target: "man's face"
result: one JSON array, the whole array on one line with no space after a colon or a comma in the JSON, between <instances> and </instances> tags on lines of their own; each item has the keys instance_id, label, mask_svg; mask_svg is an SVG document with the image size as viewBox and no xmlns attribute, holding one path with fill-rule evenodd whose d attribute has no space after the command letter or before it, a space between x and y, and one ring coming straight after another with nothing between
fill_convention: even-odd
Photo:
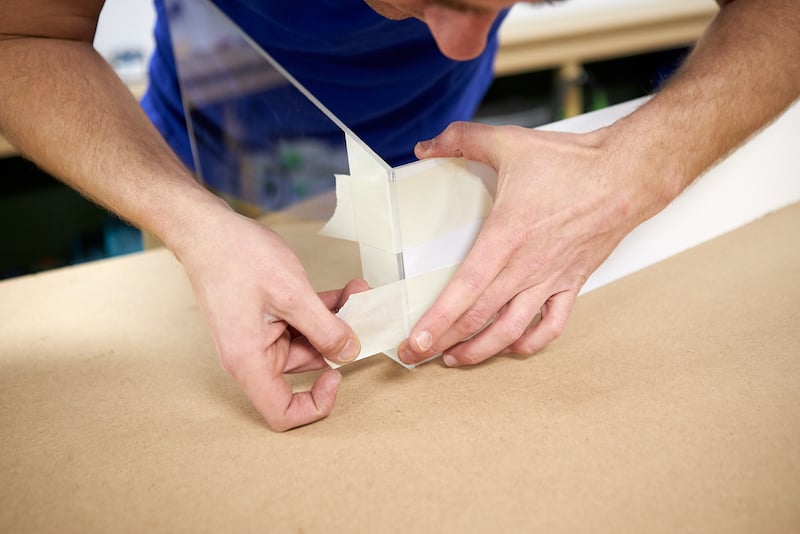
<instances>
[{"instance_id":1,"label":"man's face","mask_svg":"<svg viewBox=\"0 0 800 534\"><path fill-rule=\"evenodd\" d=\"M388 18L398 20L414 17L426 22L442 53L448 57L458 60L467 60L477 57L485 47L489 31L501 10L514 4L515 0L365 0L376 12Z\"/></svg>"}]
</instances>

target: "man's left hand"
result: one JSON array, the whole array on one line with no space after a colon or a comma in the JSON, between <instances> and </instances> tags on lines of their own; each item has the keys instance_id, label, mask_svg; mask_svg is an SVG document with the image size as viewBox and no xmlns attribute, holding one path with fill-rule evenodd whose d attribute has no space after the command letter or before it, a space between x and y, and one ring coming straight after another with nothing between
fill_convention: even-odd
<instances>
[{"instance_id":1,"label":"man's left hand","mask_svg":"<svg viewBox=\"0 0 800 534\"><path fill-rule=\"evenodd\" d=\"M632 228L664 207L670 195L636 174L632 155L619 151L620 141L608 128L585 134L548 132L506 126L496 127L471 123L454 123L435 139L418 144L415 152L419 158L461 156L491 165L499 174L494 207L468 256L432 307L422 316L398 350L402 360L411 364L443 352L447 366L473 365L499 353L534 354L561 334L582 285Z\"/></svg>"}]
</instances>

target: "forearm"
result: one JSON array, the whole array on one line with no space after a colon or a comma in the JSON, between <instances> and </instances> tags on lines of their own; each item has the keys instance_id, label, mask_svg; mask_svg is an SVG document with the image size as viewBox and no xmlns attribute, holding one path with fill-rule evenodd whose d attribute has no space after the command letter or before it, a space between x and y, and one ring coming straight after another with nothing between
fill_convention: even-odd
<instances>
[{"instance_id":1,"label":"forearm","mask_svg":"<svg viewBox=\"0 0 800 534\"><path fill-rule=\"evenodd\" d=\"M53 175L137 226L153 233L169 244L186 237L175 234L189 228L207 209L210 213L224 208L219 200L199 185L185 168L150 122L127 88L88 42L27 37L0 40L0 63L3 67L0 84L0 130L28 157Z\"/></svg>"},{"instance_id":2,"label":"forearm","mask_svg":"<svg viewBox=\"0 0 800 534\"><path fill-rule=\"evenodd\" d=\"M800 10L794 0L733 0L722 9L679 71L661 92L635 113L612 128L626 148L625 152L640 162L643 169L648 169L640 178L648 186L657 188L657 199L644 215L650 216L662 208L699 175L775 117L800 95Z\"/></svg>"}]
</instances>

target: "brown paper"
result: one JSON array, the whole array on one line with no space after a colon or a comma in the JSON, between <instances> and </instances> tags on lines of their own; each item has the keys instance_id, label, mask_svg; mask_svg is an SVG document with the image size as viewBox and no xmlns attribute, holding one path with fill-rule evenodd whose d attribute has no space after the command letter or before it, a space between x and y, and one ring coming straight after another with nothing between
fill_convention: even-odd
<instances>
[{"instance_id":1,"label":"brown paper","mask_svg":"<svg viewBox=\"0 0 800 534\"><path fill-rule=\"evenodd\" d=\"M280 435L269 430L216 360L213 345L179 263L162 250L0 283L0 531L5 532L756 532L800 532L800 249L797 238L800 205L794 206L579 298L564 336L533 358L502 357L472 369L449 370L434 362L410 372L387 359L366 360L343 369L344 378L334 412L327 420ZM338 248L349 244L317 237L296 241L314 228L306 223L285 227L320 287L338 285L357 272L357 257ZM297 386L310 384L310 377L298 377Z\"/></svg>"}]
</instances>

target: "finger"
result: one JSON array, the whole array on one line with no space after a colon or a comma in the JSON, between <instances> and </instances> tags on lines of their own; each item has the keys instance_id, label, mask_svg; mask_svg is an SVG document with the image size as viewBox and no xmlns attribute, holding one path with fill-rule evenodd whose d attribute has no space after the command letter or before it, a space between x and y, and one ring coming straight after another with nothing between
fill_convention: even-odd
<instances>
[{"instance_id":1,"label":"finger","mask_svg":"<svg viewBox=\"0 0 800 534\"><path fill-rule=\"evenodd\" d=\"M283 335L264 352L246 355L240 359L235 376L250 401L273 429L280 432L316 421L328 415L333 407L341 375L335 371L329 371L320 375L309 392L293 393L291 385L283 378L283 371L288 357L289 343L289 335Z\"/></svg>"},{"instance_id":2,"label":"finger","mask_svg":"<svg viewBox=\"0 0 800 534\"><path fill-rule=\"evenodd\" d=\"M497 354L505 348L514 343L524 335L541 308L546 297L541 288L531 288L514 297L502 310L492 324L470 339L445 352L443 359L446 365L453 367L458 367L478 364Z\"/></svg>"},{"instance_id":3,"label":"finger","mask_svg":"<svg viewBox=\"0 0 800 534\"><path fill-rule=\"evenodd\" d=\"M514 273L514 268L505 267L492 283L473 305L464 312L455 322L434 344L424 356L429 357L446 352L453 347L471 338L479 332L488 327L490 323L498 319L498 314L502 311L502 316L508 316L510 303L517 302L515 309L520 307L515 297L522 295L531 295L531 292L521 293L518 287L520 277ZM504 348L517 339L513 338L499 348ZM538 307L534 308L538 313ZM523 326L527 327L528 323Z\"/></svg>"},{"instance_id":4,"label":"finger","mask_svg":"<svg viewBox=\"0 0 800 534\"><path fill-rule=\"evenodd\" d=\"M270 385L260 390L256 396L249 397L251 402L274 430L281 432L317 421L329 415L333 408L339 384L341 380L341 374L334 370L329 370L316 379L310 391L293 393L291 386L283 377L273 377L270 381Z\"/></svg>"},{"instance_id":5,"label":"finger","mask_svg":"<svg viewBox=\"0 0 800 534\"><path fill-rule=\"evenodd\" d=\"M310 284L305 279L301 288L285 291L290 297L275 303L276 313L290 324L300 333L305 336L314 347L327 359L340 363L347 363L354 360L360 351L360 342L351 328L343 321L335 316L311 288Z\"/></svg>"},{"instance_id":6,"label":"finger","mask_svg":"<svg viewBox=\"0 0 800 534\"><path fill-rule=\"evenodd\" d=\"M522 355L532 355L539 351L562 334L564 330L577 296L577 291L565 291L548 298L547 305L543 307L541 320L533 326L503 352Z\"/></svg>"},{"instance_id":7,"label":"finger","mask_svg":"<svg viewBox=\"0 0 800 534\"><path fill-rule=\"evenodd\" d=\"M313 347L305 337L300 336L292 338L287 361L284 368L284 372L289 373L297 373L328 368L329 366L317 349Z\"/></svg>"},{"instance_id":8,"label":"finger","mask_svg":"<svg viewBox=\"0 0 800 534\"><path fill-rule=\"evenodd\" d=\"M502 145L495 141L503 130L499 128L477 123L467 122L453 122L441 133L433 139L420 142L415 146L415 155L420 159L436 157L464 157L468 159L485 163L497 169L499 168L499 158L494 147Z\"/></svg>"},{"instance_id":9,"label":"finger","mask_svg":"<svg viewBox=\"0 0 800 534\"><path fill-rule=\"evenodd\" d=\"M350 295L371 289L368 283L362 279L353 279L346 284L344 288L320 292L318 294L324 305L330 310L335 312L345 304Z\"/></svg>"},{"instance_id":10,"label":"finger","mask_svg":"<svg viewBox=\"0 0 800 534\"><path fill-rule=\"evenodd\" d=\"M507 263L510 256L514 251L514 247L497 246L507 238L501 224L497 224L487 220L473 247L451 280L429 310L425 312L412 329L407 340L400 344L398 351L401 360L408 364L416 363L428 357L441 338L452 326L478 299L495 279Z\"/></svg>"},{"instance_id":11,"label":"finger","mask_svg":"<svg viewBox=\"0 0 800 534\"><path fill-rule=\"evenodd\" d=\"M292 336L285 372L290 373L304 372L330 367L324 359L321 353L310 343L306 337L299 333L294 328L290 328ZM352 279L343 289L325 291L319 293L320 298L325 306L335 313L345 304L350 295L371 289L369 285L364 279Z\"/></svg>"},{"instance_id":12,"label":"finger","mask_svg":"<svg viewBox=\"0 0 800 534\"><path fill-rule=\"evenodd\" d=\"M364 279L353 279L342 289L329 290L318 293L319 298L328 309L335 314L343 307L350 295L372 289ZM290 325L289 330L293 338L296 337L304 337L296 328ZM314 349L317 354L320 353Z\"/></svg>"}]
</instances>

